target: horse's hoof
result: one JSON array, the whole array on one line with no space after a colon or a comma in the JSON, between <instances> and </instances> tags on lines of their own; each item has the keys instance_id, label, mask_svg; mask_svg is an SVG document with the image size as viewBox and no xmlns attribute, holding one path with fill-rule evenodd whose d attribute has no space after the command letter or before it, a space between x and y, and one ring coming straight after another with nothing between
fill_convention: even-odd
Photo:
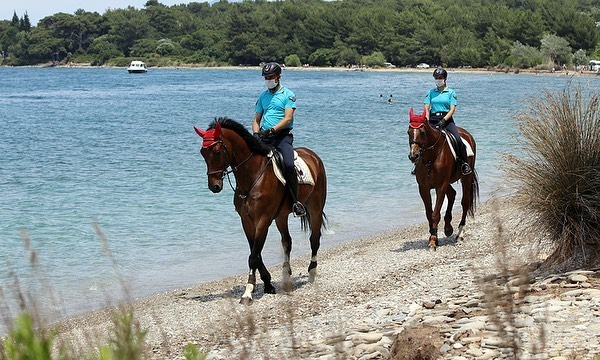
<instances>
[{"instance_id":1,"label":"horse's hoof","mask_svg":"<svg viewBox=\"0 0 600 360\"><path fill-rule=\"evenodd\" d=\"M445 235L448 237L452 235L454 231L452 226L448 227L450 228L445 228L444 231Z\"/></svg>"},{"instance_id":2,"label":"horse's hoof","mask_svg":"<svg viewBox=\"0 0 600 360\"><path fill-rule=\"evenodd\" d=\"M242 297L240 301L240 304L247 306L251 305L253 303L253 299L248 297Z\"/></svg>"},{"instance_id":3,"label":"horse's hoof","mask_svg":"<svg viewBox=\"0 0 600 360\"><path fill-rule=\"evenodd\" d=\"M290 281L288 282L283 282L282 285L283 290L287 293L288 293L292 292L293 288L292 282Z\"/></svg>"},{"instance_id":4,"label":"horse's hoof","mask_svg":"<svg viewBox=\"0 0 600 360\"><path fill-rule=\"evenodd\" d=\"M276 292L275 287L274 287L271 285L267 286L265 285L264 293L269 294L276 294Z\"/></svg>"},{"instance_id":5,"label":"horse's hoof","mask_svg":"<svg viewBox=\"0 0 600 360\"><path fill-rule=\"evenodd\" d=\"M316 268L314 268L309 271L308 282L310 283L314 283L317 275L317 271Z\"/></svg>"}]
</instances>

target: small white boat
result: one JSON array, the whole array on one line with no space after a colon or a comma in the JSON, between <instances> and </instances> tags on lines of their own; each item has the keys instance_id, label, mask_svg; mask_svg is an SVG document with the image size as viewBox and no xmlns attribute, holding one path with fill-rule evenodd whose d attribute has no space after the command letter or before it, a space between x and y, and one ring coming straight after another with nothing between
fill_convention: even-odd
<instances>
[{"instance_id":1,"label":"small white boat","mask_svg":"<svg viewBox=\"0 0 600 360\"><path fill-rule=\"evenodd\" d=\"M129 73L146 73L147 71L147 69L145 63L141 61L132 61L130 65L127 69Z\"/></svg>"}]
</instances>

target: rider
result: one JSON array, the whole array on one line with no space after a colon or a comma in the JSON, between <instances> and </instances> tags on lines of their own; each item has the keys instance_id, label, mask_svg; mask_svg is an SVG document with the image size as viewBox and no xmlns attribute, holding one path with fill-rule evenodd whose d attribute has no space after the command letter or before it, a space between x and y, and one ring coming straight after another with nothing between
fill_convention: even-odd
<instances>
[{"instance_id":1,"label":"rider","mask_svg":"<svg viewBox=\"0 0 600 360\"><path fill-rule=\"evenodd\" d=\"M467 175L473 172L467 161L466 147L461 138L454 122L453 115L456 109L457 99L455 91L446 85L447 75L447 71L441 67L434 70L433 75L436 87L429 90L424 102L426 111L426 117L430 124L441 129L444 128L454 136L458 144L458 154L457 158L460 165L460 169L463 175Z\"/></svg>"},{"instance_id":2,"label":"rider","mask_svg":"<svg viewBox=\"0 0 600 360\"><path fill-rule=\"evenodd\" d=\"M252 124L252 129L255 135L264 142L273 146L279 150L283 157L285 169L284 174L287 186L289 189L293 200L292 210L295 216L303 216L307 213L304 205L298 201L298 180L294 166L293 141L293 136L291 132L294 122L294 112L296 108L296 98L293 92L280 84L281 72L281 68L279 64L275 62L269 62L262 67L262 75L266 82L267 90L264 90L260 95L255 106L255 115Z\"/></svg>"}]
</instances>

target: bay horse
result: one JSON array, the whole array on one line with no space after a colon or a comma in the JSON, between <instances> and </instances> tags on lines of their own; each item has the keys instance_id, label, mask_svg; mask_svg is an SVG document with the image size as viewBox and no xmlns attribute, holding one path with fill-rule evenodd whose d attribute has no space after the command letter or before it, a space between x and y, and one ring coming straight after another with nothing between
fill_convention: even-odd
<instances>
[{"instance_id":1,"label":"bay horse","mask_svg":"<svg viewBox=\"0 0 600 360\"><path fill-rule=\"evenodd\" d=\"M270 225L274 219L281 236L281 242L284 252L284 261L282 267L282 283L285 291L290 291L292 287L290 260L292 241L288 227L288 219L292 206L292 198L288 190L277 178L272 168L272 160L268 157L271 148L259 141L241 124L229 118L221 117L214 119L205 132L194 126L196 133L203 138L201 153L207 165L208 187L214 193L219 193L223 188L223 178L233 172L236 182L234 193L234 206L241 219L243 229L250 248L248 281L240 302L247 305L253 301L252 296L256 286L256 272L257 268L264 285L264 293L275 294L275 289L271 282L271 276L264 263L261 255ZM310 231L311 259L308 268L309 282L314 282L316 276L317 254L320 245L321 229L325 227L326 216L323 211L326 200L326 187L327 183L325 169L321 159L312 151L306 148L295 148L296 152L307 164L315 185L299 184L298 199L306 206L307 214L300 219L303 231Z\"/></svg>"},{"instance_id":2,"label":"bay horse","mask_svg":"<svg viewBox=\"0 0 600 360\"><path fill-rule=\"evenodd\" d=\"M474 138L467 130L458 127L459 134L467 141L473 152L473 156L468 156L468 162L472 169L472 173L467 175L462 174L453 155L448 141L441 131L431 126L425 116L425 111L420 115L416 115L411 107L409 116L410 120L408 131L410 151L408 157L415 165L415 174L418 185L420 196L424 204L426 216L429 223L429 249L435 251L438 245L438 239L437 235L441 209L445 197L447 197L447 207L444 218L444 232L446 236L451 236L454 232L451 222L452 218L452 210L456 195L456 191L451 184L460 180L462 185L462 215L456 239L460 236L466 221L467 215L474 216L479 190L477 175L475 169L476 145ZM436 194L435 205L432 210L431 189L435 189Z\"/></svg>"}]
</instances>

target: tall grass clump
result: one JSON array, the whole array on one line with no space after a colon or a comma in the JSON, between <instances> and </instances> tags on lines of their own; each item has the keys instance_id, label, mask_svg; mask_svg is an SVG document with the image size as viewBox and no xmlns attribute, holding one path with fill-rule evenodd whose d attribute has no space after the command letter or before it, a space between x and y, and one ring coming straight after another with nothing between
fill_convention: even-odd
<instances>
[{"instance_id":1,"label":"tall grass clump","mask_svg":"<svg viewBox=\"0 0 600 360\"><path fill-rule=\"evenodd\" d=\"M532 101L529 110L521 113L516 117L520 135L517 141L519 151L507 157L508 176L515 182L517 204L522 208L521 217L528 219L527 228L542 239L542 250L547 250L550 254L542 264L538 272L565 271L580 268L600 266L600 95L569 84L562 92L554 93L548 91L545 98Z\"/></svg>"}]
</instances>

